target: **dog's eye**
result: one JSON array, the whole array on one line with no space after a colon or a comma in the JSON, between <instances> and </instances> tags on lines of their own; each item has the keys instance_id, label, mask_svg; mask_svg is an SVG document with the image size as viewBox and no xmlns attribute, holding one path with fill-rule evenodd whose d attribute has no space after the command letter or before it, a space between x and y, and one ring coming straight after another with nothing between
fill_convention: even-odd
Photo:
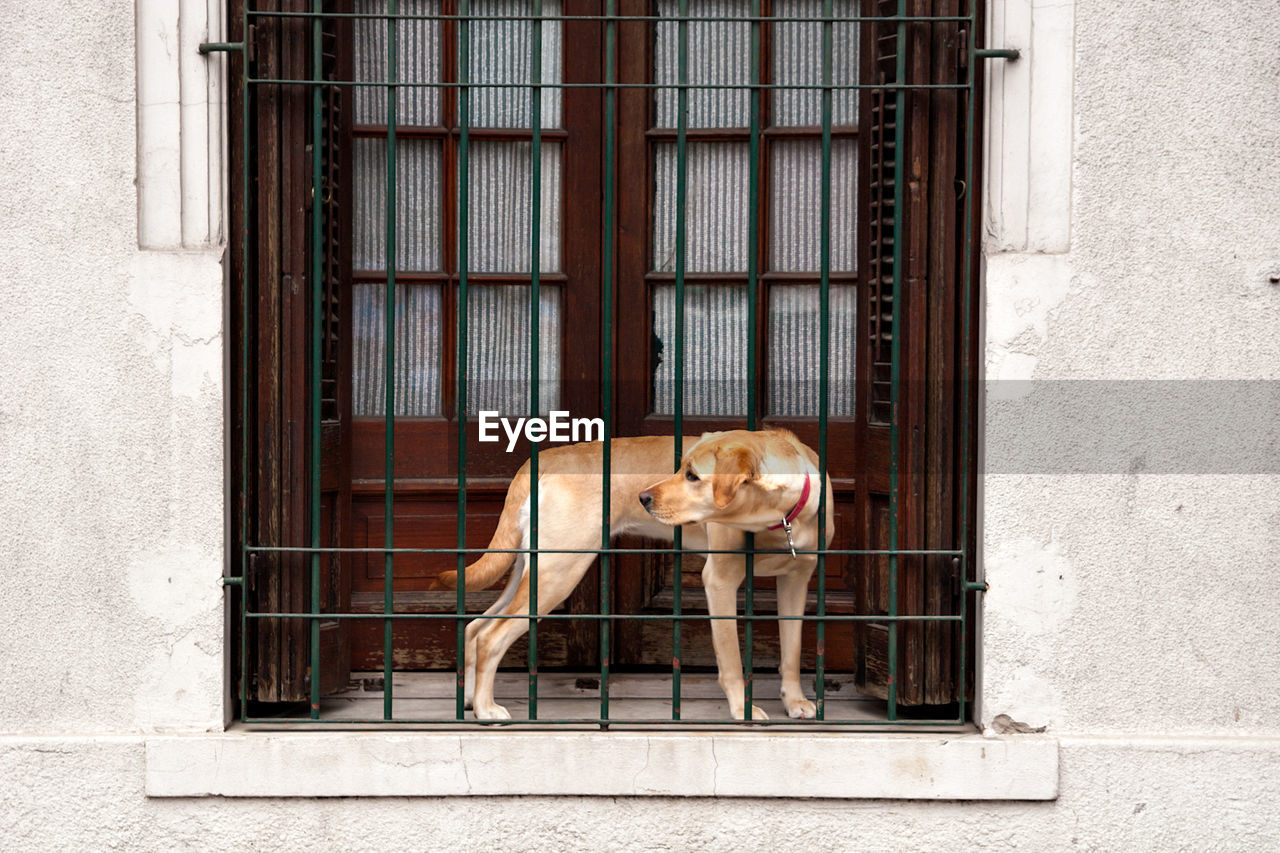
<instances>
[{"instance_id":1,"label":"dog's eye","mask_svg":"<svg viewBox=\"0 0 1280 853\"><path fill-rule=\"evenodd\" d=\"M692 469L687 469L685 476L686 480L690 482L698 482L699 478L696 474Z\"/></svg>"}]
</instances>

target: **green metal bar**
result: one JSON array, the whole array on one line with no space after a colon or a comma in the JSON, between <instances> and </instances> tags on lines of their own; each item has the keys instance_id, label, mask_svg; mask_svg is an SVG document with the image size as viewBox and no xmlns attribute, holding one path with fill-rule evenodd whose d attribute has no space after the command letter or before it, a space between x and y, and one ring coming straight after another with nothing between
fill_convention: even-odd
<instances>
[{"instance_id":1,"label":"green metal bar","mask_svg":"<svg viewBox=\"0 0 1280 853\"><path fill-rule=\"evenodd\" d=\"M397 217L396 212L397 188L397 148L398 88L392 86L387 92L386 116L387 122L386 175L386 274L385 349L384 541L388 547L394 547L394 518L395 362ZM393 715L393 622L388 619L384 623L383 700L383 719L391 719ZM398 78L398 22L393 18L388 21L388 75L393 84ZM393 612L394 553L388 552L384 558L384 614ZM394 14L398 7L398 0L389 0L389 7Z\"/></svg>"},{"instance_id":2,"label":"green metal bar","mask_svg":"<svg viewBox=\"0 0 1280 853\"><path fill-rule=\"evenodd\" d=\"M750 136L749 143L747 294L748 319L747 324L747 428L752 431L758 427L758 397L756 383L758 368L757 340L759 323L757 300L758 294L759 210L759 174L761 107L762 90L755 90L750 96L749 117ZM745 608L747 620L744 630L744 718L752 720L754 660L754 533L747 532L745 539ZM750 36L750 79L758 84L761 80L761 22L757 20L752 22ZM760 0L751 0L752 17L759 17L761 9Z\"/></svg>"},{"instance_id":3,"label":"green metal bar","mask_svg":"<svg viewBox=\"0 0 1280 853\"><path fill-rule=\"evenodd\" d=\"M394 16L386 13L361 12L357 13L256 10L248 13L251 17L274 18L309 18L378 20L394 17L402 21L419 21L534 21L607 22L611 20L623 22L670 22L670 17L651 15L540 15L522 15L402 14ZM933 23L970 21L969 16L889 16L769 16L766 20L773 22L822 23L828 22L847 23L865 22L870 23L925 22ZM755 16L730 15L726 16L685 16L689 22L748 23L761 19ZM600 84L590 84L598 88Z\"/></svg>"},{"instance_id":4,"label":"green metal bar","mask_svg":"<svg viewBox=\"0 0 1280 853\"><path fill-rule=\"evenodd\" d=\"M323 194L321 188L322 164L322 88L318 85L312 89L312 144L311 209L312 217L311 274L312 326L310 364L311 378L310 423L310 537L313 547L320 547L320 464L321 442L320 422L321 376L320 364L323 326L322 243L323 236L321 207ZM311 559L310 596L312 617L310 621L310 712L313 719L319 717L320 701L320 623L318 617L321 605L320 586L321 578L319 553L313 553ZM322 73L322 20L315 18L312 30L312 51L313 75L318 82ZM320 10L321 0L313 0L313 9Z\"/></svg>"},{"instance_id":5,"label":"green metal bar","mask_svg":"<svg viewBox=\"0 0 1280 853\"><path fill-rule=\"evenodd\" d=\"M335 727L398 724L421 726L439 725L457 727L458 722L452 719L428 719L404 718L387 721L377 718L317 720L285 717L255 717L244 720L250 724L261 724L267 727L288 723L305 724L303 728ZM929 727L956 727L963 722L953 718L890 721L869 719L851 720L828 720L818 724L819 728L832 727L855 730L860 729L873 730L888 726L910 729ZM792 727L813 729L816 724L812 720L776 719L749 721L689 719L681 721L679 728L720 729L732 730L748 726ZM587 728L599 726L601 722L594 718L549 718L536 720L477 720L466 725L481 727L533 726L537 728L572 726ZM632 718L611 720L609 725L617 727L651 727L670 725L661 720Z\"/></svg>"},{"instance_id":6,"label":"green metal bar","mask_svg":"<svg viewBox=\"0 0 1280 853\"><path fill-rule=\"evenodd\" d=\"M243 51L246 43L242 42L207 42L201 43L198 47L198 52L203 55L206 55L213 52L236 52Z\"/></svg>"},{"instance_id":7,"label":"green metal bar","mask_svg":"<svg viewBox=\"0 0 1280 853\"><path fill-rule=\"evenodd\" d=\"M826 547L826 521L829 508L826 502L826 485L828 462L829 355L830 347L830 241L831 219L832 97L833 27L829 21L822 24L822 67L821 122L822 128L821 155L820 266L819 299L820 319L818 408L819 426L819 487L817 547L820 551ZM820 619L816 626L816 670L815 675L816 719L825 720L825 623L822 619L826 612L826 560L823 554L817 556L817 606ZM829 17L832 10L832 0L823 0L823 15Z\"/></svg>"},{"instance_id":8,"label":"green metal bar","mask_svg":"<svg viewBox=\"0 0 1280 853\"><path fill-rule=\"evenodd\" d=\"M447 611L432 613L396 613L388 615L375 611L362 613L324 613L326 619L378 620L390 618L402 621L437 621L456 619L456 614ZM957 615L911 615L888 617L881 615L852 615L828 614L820 618L828 621L861 622L959 622L961 617ZM700 614L685 614L675 615L662 613L658 614L629 614L625 618L630 621L660 621L673 620L681 622L698 621L743 620L748 617L736 615L715 616ZM584 613L553 613L540 615L539 621L599 621L618 617L606 614ZM263 612L249 611L248 618L281 618L310 619L314 615L309 611L277 611ZM749 618L756 621L785 621L818 622L818 615L782 616L767 614L757 614ZM530 618L525 614L497 614L483 618L495 620L517 620L526 621Z\"/></svg>"},{"instance_id":9,"label":"green metal bar","mask_svg":"<svg viewBox=\"0 0 1280 853\"><path fill-rule=\"evenodd\" d=\"M535 549L531 548L495 549L483 548L412 548L340 547L279 546L249 546L245 549L250 552L351 553L379 553L388 552L407 554L507 553L518 554L531 554ZM965 553L960 549L832 549L796 549L796 554L810 554L873 556L959 556ZM565 549L545 548L536 549L543 554L597 554L601 553L624 554L667 554L676 553L669 547L653 548ZM743 549L699 549L679 552L688 555L717 554L741 554ZM790 549L760 549L757 554L791 554Z\"/></svg>"},{"instance_id":10,"label":"green metal bar","mask_svg":"<svg viewBox=\"0 0 1280 853\"><path fill-rule=\"evenodd\" d=\"M686 90L692 88L711 91L726 90L777 90L817 91L825 88L818 84L717 84L703 83L682 85L674 83L614 83L614 89L667 89ZM248 79L249 84L294 85L306 87L317 85L374 88L392 86L390 82L325 80L321 82L303 78L255 78ZM921 84L900 85L896 83L878 83L874 84L832 84L831 91L860 90L966 90L967 84ZM453 89L460 88L462 84L455 82L402 82L394 84L400 88L422 88ZM559 83L545 82L539 85L545 89L601 89L600 83ZM472 83L467 84L469 89L508 89L525 88L528 84L514 83ZM810 24L817 19L805 19Z\"/></svg>"},{"instance_id":11,"label":"green metal bar","mask_svg":"<svg viewBox=\"0 0 1280 853\"><path fill-rule=\"evenodd\" d=\"M1016 49L1001 49L991 48L983 49L971 48L971 53L974 58L979 59L989 58L994 59L1003 59L1011 61L1017 61L1021 56L1020 50Z\"/></svg>"},{"instance_id":12,"label":"green metal bar","mask_svg":"<svg viewBox=\"0 0 1280 853\"><path fill-rule=\"evenodd\" d=\"M602 411L604 426L602 449L602 489L601 548L608 549L611 542L611 460L613 385L612 349L613 345L613 259L615 234L614 185L616 178L615 148L616 92L612 85L615 81L616 43L615 23L609 19L605 24L604 93L604 172L603 203L604 233L602 251ZM607 618L600 622L600 718L607 721L609 717L610 623ZM600 614L606 617L611 613L611 555L606 550L600 554ZM606 13L611 16L615 10L615 0L606 0Z\"/></svg>"},{"instance_id":13,"label":"green metal bar","mask_svg":"<svg viewBox=\"0 0 1280 853\"><path fill-rule=\"evenodd\" d=\"M673 399L674 470L679 470L683 454L683 429L685 276L687 167L688 57L688 0L678 0L677 78L680 86L677 97L677 144L675 267L675 342ZM681 621L673 621L672 692L672 719L679 720L681 715L681 665L682 650ZM673 539L673 614L678 617L682 611L682 543L682 529L676 526Z\"/></svg>"},{"instance_id":14,"label":"green metal bar","mask_svg":"<svg viewBox=\"0 0 1280 853\"><path fill-rule=\"evenodd\" d=\"M246 52L241 54L241 186L242 200L241 245L242 281L240 377L241 385L241 487L239 513L240 574L242 578L249 578L248 524L249 440L248 418L249 414L249 378L250 302L251 282L249 249L250 245L250 184L249 153L250 149L249 64L248 56ZM239 714L242 720L247 714L247 684L250 672L248 657L248 624L245 615L249 605L246 587L242 585L240 599L240 631ZM249 32L247 4L242 4L241 17L241 32L246 37Z\"/></svg>"},{"instance_id":15,"label":"green metal bar","mask_svg":"<svg viewBox=\"0 0 1280 853\"><path fill-rule=\"evenodd\" d=\"M540 262L541 202L541 126L542 22L539 16L532 21L531 55L531 123L532 131L531 154L531 280L530 303L530 418L538 417L542 411L539 402L540 355ZM538 444L531 441L530 475L531 479L530 524L530 555L529 620L529 719L537 719L538 636L537 629L538 599L538 466ZM530 0L537 16L542 13L542 0Z\"/></svg>"},{"instance_id":16,"label":"green metal bar","mask_svg":"<svg viewBox=\"0 0 1280 853\"><path fill-rule=\"evenodd\" d=\"M470 89L465 85L470 81L469 21L463 18L459 27L459 82L464 85L459 90L458 108L460 128L458 162L458 323L457 337L458 345L456 432L458 449L457 464L457 542L459 550L466 548L467 470L467 371L469 339L469 230L468 225L469 203L469 161ZM465 717L465 682L466 660L465 623L465 552L460 550L457 556L458 577L456 607L457 682L455 692L455 716L459 721ZM459 0L459 10L465 15L469 10L469 0Z\"/></svg>"},{"instance_id":17,"label":"green metal bar","mask_svg":"<svg viewBox=\"0 0 1280 853\"><path fill-rule=\"evenodd\" d=\"M961 421L959 458L961 462L959 545L967 554L960 557L962 589L959 599L960 624L958 641L957 692L958 716L962 721L966 718L968 592L978 587L984 592L987 585L969 581L969 495L971 393L970 375L973 369L971 353L972 339L972 268L974 241L972 217L974 206L971 196L964 199L963 218L961 356ZM972 57L967 68L969 90L966 95L965 160L965 186L969 194L973 192L975 155L974 142L977 90L976 86L978 13L976 0L969 0L968 49Z\"/></svg>"},{"instance_id":18,"label":"green metal bar","mask_svg":"<svg viewBox=\"0 0 1280 853\"><path fill-rule=\"evenodd\" d=\"M904 158L906 113L905 90L898 88L895 108L893 261L893 298L891 356L890 497L889 532L890 547L896 550L899 540L899 508L901 337L903 254L903 231L905 168ZM888 720L897 720L898 633L896 621L890 621L888 628L889 681L888 686ZM897 33L896 80L901 85L906 79L907 23L899 23ZM896 617L898 608L898 561L896 553L889 556L889 616ZM905 15L907 0L898 0L899 14Z\"/></svg>"}]
</instances>

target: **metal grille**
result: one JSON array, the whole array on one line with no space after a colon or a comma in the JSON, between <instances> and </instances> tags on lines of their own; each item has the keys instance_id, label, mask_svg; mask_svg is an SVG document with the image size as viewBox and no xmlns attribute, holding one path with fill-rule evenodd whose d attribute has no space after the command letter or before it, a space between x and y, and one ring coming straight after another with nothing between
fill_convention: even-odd
<instances>
[{"instance_id":1,"label":"metal grille","mask_svg":"<svg viewBox=\"0 0 1280 853\"><path fill-rule=\"evenodd\" d=\"M750 429L760 428L760 340L762 278L758 265L763 112L774 108L784 122L818 121L821 179L801 201L817 201L817 281L787 297L796 305L812 306L817 316L816 374L795 399L779 397L779 405L816 419L820 477L828 475L828 418L853 412L852 342L832 333L832 318L853 314L853 287L832 284L832 272L853 267L847 199L832 198L832 169L842 156L832 126L857 111L858 98L871 98L865 132L876 162L868 183L872 269L862 271L870 305L871 388L863 417L889 424L888 548L831 548L825 540L826 492L819 488L817 557L817 607L798 619L816 625L816 720L751 720L755 623L778 617L756 613L753 542L741 552L746 562L745 611L738 618L745 634L745 724L784 726L957 725L967 721L969 597L985 587L971 580L970 465L959 464L959 526L950 549L899 548L903 292L904 118L910 91L955 90L963 106L963 188L974 186L975 71L981 58L1011 54L977 48L978 2L970 1L963 15L910 14L919 4L896 0L854 6L845 1L717 0L704 15L690 15L690 0L659 0L647 15L618 15L613 0L604 0L602 15L570 15L537 0L522 14L506 14L491 0L358 2L351 12L314 0L306 12L257 9L247 1L239 27L247 40L201 48L247 52L255 26L265 20L301 20L309 31L310 71L305 75L258 76L244 56L239 82L243 108L240 194L254 217L250 167L250 106L263 88L304 92L309 104L310 198L323 200L356 174L385 169L385 186L363 196L355 217L383 221L380 230L356 225L356 267L378 262L386 269L383 284L357 284L356 309L385 319L379 342L355 343L375 369L357 383L357 407L385 419L385 532L380 548L325 547L320 493L327 446L321 432L338 399L337 273L344 256L334 218L313 201L307 213L309 268L307 473L308 543L282 545L251 541L241 507L239 588L241 720L323 722L321 710L322 625L344 620L378 620L384 631L383 714L342 723L650 725L654 719L620 719L610 711L610 664L614 622L645 619L669 622L674 659L670 674L672 723L706 726L709 721L681 719L683 627L717 617L685 613L681 571L675 570L670 615L610 613L613 559L628 552L685 555L678 527L673 548L614 548L609 521L616 289L615 272L618 93L627 89L650 89L658 121L674 124L674 141L661 162L669 166L672 222L655 222L655 246L665 247L653 266L675 276L659 297L672 351L660 394L678 437L684 433L688 358L687 307L704 295L691 283L690 182L698 144L689 140L690 116L714 127L734 108L748 112L747 161L737 173L746 183L744 337L746 378L724 406ZM470 129L477 112L528 128L521 230L527 255L512 266L528 274L527 339L523 348L523 404L532 417L547 411L544 334L548 304L542 279L547 266L544 152L558 142L559 102L546 99L546 90L586 86L600 91L603 114L602 403L606 436L601 484L600 603L597 612L488 617L528 621L528 720L470 721L463 710L463 627L469 617L464 585L466 559L486 550L467 547L468 423L487 377L469 365L468 314L477 304L469 274L494 248L472 242L473 175L482 164ZM457 545L449 548L404 548L395 543L396 415L432 413L449 406L456 426ZM406 264L428 270L439 264L440 247L402 246L398 219L441 216L454 227L456 251L456 364L436 370L456 383L453 394L433 397L437 374L423 391L396 363L403 356L405 286L397 277ZM454 620L458 660L455 714L441 719L409 719L393 714L393 629L402 620ZM832 720L825 715L825 631L840 622L888 626L888 693L884 720ZM538 713L538 623L566 618L599 622L599 707L596 715L566 720ZM248 693L251 625L260 619L308 625L310 709L295 718L254 716ZM959 688L952 715L904 719L898 708L898 632L904 622L954 624ZM402 110L437 119L447 89L457 92L456 212L422 211L397 198L397 172L411 163L433 179L450 180L415 153L424 143L399 137ZM398 557L428 554L456 557L459 585L454 613L395 612L393 592ZM603 80L570 84L543 69L547 22L598 21L603 29ZM385 596L381 615L324 609L322 573L337 556L357 551L382 558ZM888 562L888 613L828 613L825 562L830 557ZM927 557L954 560L962 588L951 614L900 615L897 584L901 560ZM310 589L303 607L255 610L242 593L251 556L306 558ZM972 199L962 205L959 326L960 448L971 447L973 208ZM961 83L908 83L907 44L914 27L954 26ZM619 24L642 22L676 31L655 68L658 82L617 82L615 68ZM764 43L787 24L804 24L790 39L821 38L821 68L765 67ZM335 31L385 21L386 39L371 39L381 55L359 55L347 79L339 79L332 53ZM472 27L528 27L528 56L491 56L480 66L472 52ZM334 122L354 114L355 123L385 122L385 141L340 158L335 153ZM529 548L530 612L537 613L538 562L542 549L538 537L538 451L532 445ZM874 27L873 77L858 76L848 39L862 27ZM446 43L446 57L400 56L402 27L424 48ZM454 80L424 82L418 66L452 62ZM239 381L246 413L253 382L246 345ZM255 292L254 265L243 263L243 294ZM779 257L801 257L811 250L788 241ZM375 93L353 109L353 86ZM443 313L440 291L420 290L435 306ZM451 46L437 35L446 24L458 37ZM244 298L242 327L250 327L251 300ZM244 451L239 475L249 477L249 454ZM251 253L248 227L244 229L243 257ZM682 453L677 439L672 471L679 468ZM731 27L732 38L706 38Z\"/></svg>"}]
</instances>

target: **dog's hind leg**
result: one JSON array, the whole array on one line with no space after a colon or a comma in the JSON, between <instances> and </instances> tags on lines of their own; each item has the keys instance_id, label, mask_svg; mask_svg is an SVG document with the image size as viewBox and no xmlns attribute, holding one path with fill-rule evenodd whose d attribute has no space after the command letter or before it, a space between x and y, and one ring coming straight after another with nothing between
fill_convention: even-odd
<instances>
[{"instance_id":1,"label":"dog's hind leg","mask_svg":"<svg viewBox=\"0 0 1280 853\"><path fill-rule=\"evenodd\" d=\"M465 677L464 698L466 709L471 709L473 705L475 686L476 660L476 638L480 630L491 621L484 618L496 614L508 606L515 597L525 570L524 563L525 559L524 555L518 555L507 584L500 596L481 616L468 623L465 629L465 662L464 673Z\"/></svg>"},{"instance_id":2,"label":"dog's hind leg","mask_svg":"<svg viewBox=\"0 0 1280 853\"><path fill-rule=\"evenodd\" d=\"M511 719L510 712L494 701L493 691L497 670L502 658L513 643L528 630L528 620L519 618L486 619L475 635L475 653L468 658L475 661L473 708L477 719L486 720ZM595 559L595 554L562 554L540 553L538 564L538 615L546 615L567 598ZM513 599L502 611L503 616L528 616L532 572L525 571Z\"/></svg>"}]
</instances>

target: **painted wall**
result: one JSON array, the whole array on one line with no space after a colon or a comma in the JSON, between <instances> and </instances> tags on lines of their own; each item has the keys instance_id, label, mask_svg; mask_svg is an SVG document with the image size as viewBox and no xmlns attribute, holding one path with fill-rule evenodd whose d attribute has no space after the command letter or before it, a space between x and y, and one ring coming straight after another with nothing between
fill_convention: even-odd
<instances>
[{"instance_id":1,"label":"painted wall","mask_svg":"<svg viewBox=\"0 0 1280 853\"><path fill-rule=\"evenodd\" d=\"M540 798L323 800L149 799L142 794L148 734L221 730L224 656L221 574L224 558L223 277L218 217L197 214L218 194L216 180L200 191L200 145L219 96L182 48L200 40L205 3L157 1L136 14L133 4L76 4L74 15L13 3L0 34L0 324L0 614L0 845L17 849L296 848L319 836L330 849L414 849L495 844L517 849L643 846L718 849L753 843L789 848L972 846L1270 848L1280 845L1280 648L1274 563L1280 548L1280 466L1247 441L1263 387L1181 382L1145 387L1139 380L1280 379L1280 236L1280 53L1280 20L1266 2L996 0L993 41L1028 50L1021 63L992 66L985 268L988 393L984 407L983 567L992 586L983 611L981 719L1007 714L1059 741L1062 796L1050 803ZM1197 407L1240 433L1221 447L1186 420ZM1026 401L1046 387L1062 417L1031 419ZM1108 380L1093 394L1054 380Z\"/></svg>"}]
</instances>

